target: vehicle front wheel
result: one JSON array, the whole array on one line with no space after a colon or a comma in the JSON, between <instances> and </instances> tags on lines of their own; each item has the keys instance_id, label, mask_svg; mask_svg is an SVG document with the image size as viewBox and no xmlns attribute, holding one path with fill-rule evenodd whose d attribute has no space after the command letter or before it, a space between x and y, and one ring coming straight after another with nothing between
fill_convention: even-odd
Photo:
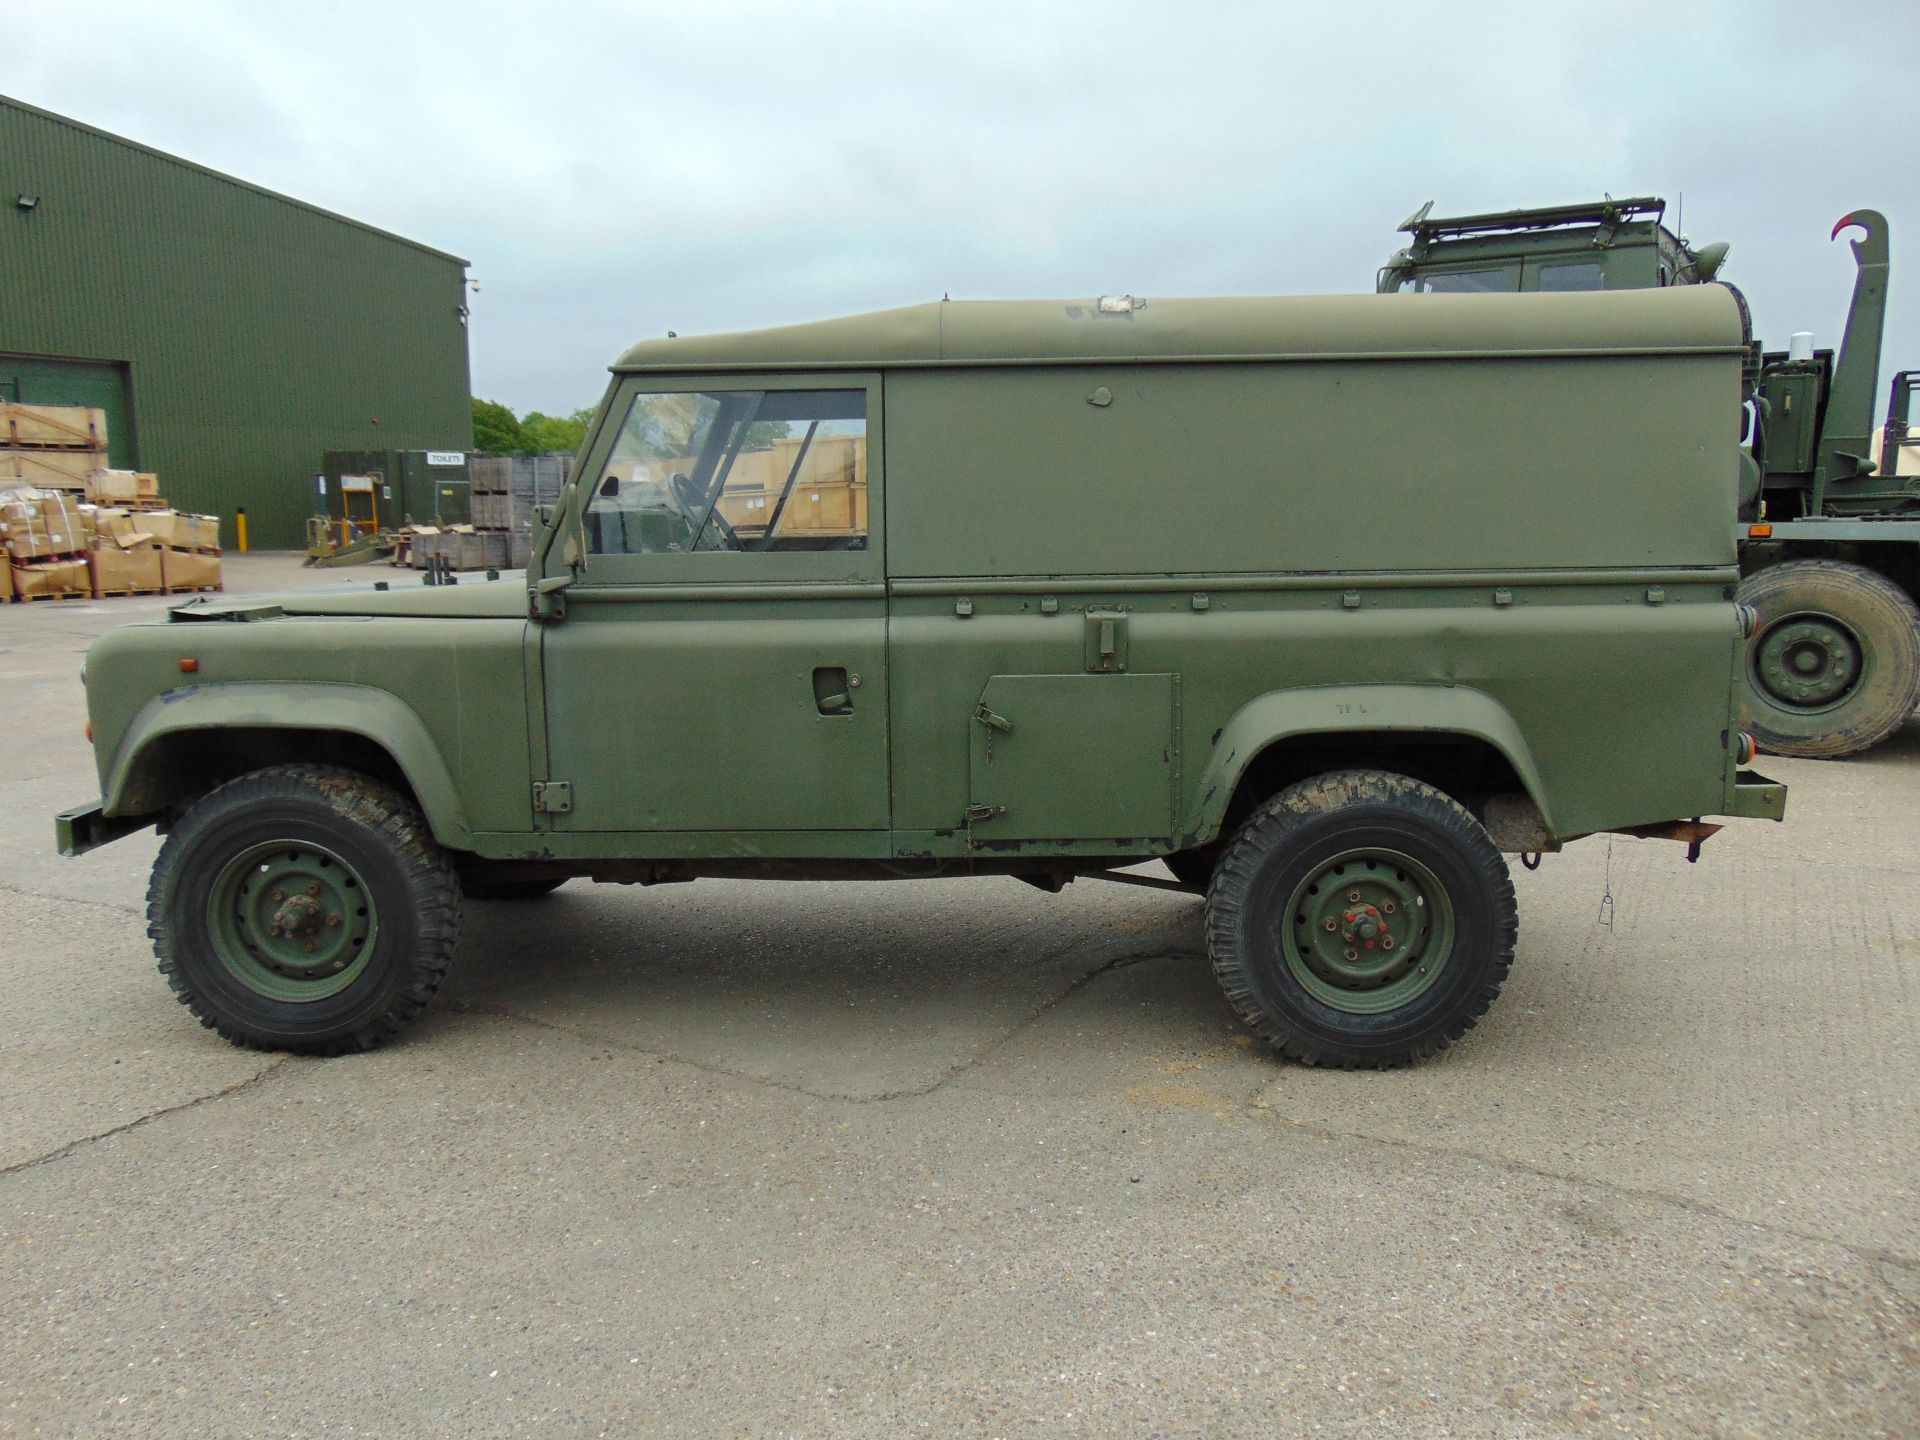
<instances>
[{"instance_id":1,"label":"vehicle front wheel","mask_svg":"<svg viewBox=\"0 0 1920 1440\"><path fill-rule=\"evenodd\" d=\"M1280 1054L1307 1064L1348 1068L1391 1068L1437 1054L1465 1034L1489 1008L1510 970L1517 934L1517 904L1506 864L1477 819L1432 786L1389 772L1356 770L1325 774L1293 785L1256 809L1226 848L1212 879L1206 906L1207 947L1218 979L1239 1016Z\"/></svg>"},{"instance_id":2,"label":"vehicle front wheel","mask_svg":"<svg viewBox=\"0 0 1920 1440\"><path fill-rule=\"evenodd\" d=\"M202 1023L241 1047L323 1055L370 1049L390 1039L423 1011L448 972L458 934L461 894L457 874L416 807L391 788L355 771L290 764L252 772L215 789L191 807L169 834L154 867L148 898L149 929L163 976Z\"/></svg>"}]
</instances>

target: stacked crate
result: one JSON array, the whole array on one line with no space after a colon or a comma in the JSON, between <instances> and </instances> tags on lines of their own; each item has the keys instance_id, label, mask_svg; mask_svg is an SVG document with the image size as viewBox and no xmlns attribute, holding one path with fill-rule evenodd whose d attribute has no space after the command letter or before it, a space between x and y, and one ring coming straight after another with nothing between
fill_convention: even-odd
<instances>
[{"instance_id":1,"label":"stacked crate","mask_svg":"<svg viewBox=\"0 0 1920 1440\"><path fill-rule=\"evenodd\" d=\"M529 563L535 507L555 503L572 468L572 456L475 457L469 463L470 523L442 527L414 526L407 533L406 563L423 570L437 564L451 570L524 568Z\"/></svg>"},{"instance_id":2,"label":"stacked crate","mask_svg":"<svg viewBox=\"0 0 1920 1440\"><path fill-rule=\"evenodd\" d=\"M95 408L0 402L0 489L25 487L79 496L84 494L93 476L107 468L107 431L104 411Z\"/></svg>"},{"instance_id":3,"label":"stacked crate","mask_svg":"<svg viewBox=\"0 0 1920 1440\"><path fill-rule=\"evenodd\" d=\"M4 531L4 548L7 558L7 598L24 601L69 598L91 598L92 586L87 556L88 544L87 516L77 498L58 490L23 489L0 493L0 530Z\"/></svg>"},{"instance_id":4,"label":"stacked crate","mask_svg":"<svg viewBox=\"0 0 1920 1440\"><path fill-rule=\"evenodd\" d=\"M139 530L149 534L159 547L162 581L165 591L171 595L223 590L222 561L218 516L194 515L168 510L141 512L135 521Z\"/></svg>"}]
</instances>

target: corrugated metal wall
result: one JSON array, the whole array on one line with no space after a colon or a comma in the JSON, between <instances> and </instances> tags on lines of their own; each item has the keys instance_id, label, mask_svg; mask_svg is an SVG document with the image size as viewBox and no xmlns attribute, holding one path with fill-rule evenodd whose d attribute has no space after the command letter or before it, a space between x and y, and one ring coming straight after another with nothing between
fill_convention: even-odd
<instances>
[{"instance_id":1,"label":"corrugated metal wall","mask_svg":"<svg viewBox=\"0 0 1920 1440\"><path fill-rule=\"evenodd\" d=\"M163 492L180 507L222 514L230 542L234 510L246 507L255 548L299 546L325 449L470 449L471 423L463 261L293 202L0 97L0 352L123 361L131 366L140 468L159 472ZM40 198L31 211L16 202L22 193Z\"/></svg>"}]
</instances>

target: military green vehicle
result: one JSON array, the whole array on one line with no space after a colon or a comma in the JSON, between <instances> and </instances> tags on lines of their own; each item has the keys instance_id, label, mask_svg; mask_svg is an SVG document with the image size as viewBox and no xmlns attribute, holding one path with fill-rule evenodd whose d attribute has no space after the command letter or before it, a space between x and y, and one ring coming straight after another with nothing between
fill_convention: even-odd
<instances>
[{"instance_id":1,"label":"military green vehicle","mask_svg":"<svg viewBox=\"0 0 1920 1440\"><path fill-rule=\"evenodd\" d=\"M1738 516L1743 600L1760 619L1747 657L1744 722L1764 751L1828 759L1862 751L1896 732L1920 706L1920 441L1909 429L1918 372L1896 372L1889 387L1887 423L1876 444L1873 425L1889 268L1888 222L1872 209L1843 216L1831 234L1858 227L1855 286L1840 353L1814 348L1811 333L1796 334L1785 351L1766 351L1751 336L1742 387L1747 413ZM1379 291L1405 293L1565 292L1696 285L1714 282L1728 252L1724 242L1694 248L1664 223L1664 200L1643 198L1435 219L1430 201L1401 226L1413 238L1378 274Z\"/></svg>"},{"instance_id":2,"label":"military green vehicle","mask_svg":"<svg viewBox=\"0 0 1920 1440\"><path fill-rule=\"evenodd\" d=\"M148 902L161 971L198 1018L237 1044L326 1054L380 1044L421 1012L447 972L465 899L533 899L572 877L649 885L704 877L860 878L1010 875L1049 891L1091 876L1204 892L1207 945L1232 1007L1280 1052L1311 1063L1388 1067L1441 1051L1486 1012L1512 964L1518 919L1504 852L1533 856L1599 831L1703 840L1705 814L1781 818L1785 789L1741 768L1753 751L1733 719L1743 637L1732 524L1743 333L1730 292L1700 287L1612 295L946 303L765 332L643 342L620 359L571 483L543 524L525 580L205 600L100 639L84 675L103 798L59 817L60 848L74 855L146 825L165 831ZM1174 879L1131 872L1160 858Z\"/></svg>"}]
</instances>

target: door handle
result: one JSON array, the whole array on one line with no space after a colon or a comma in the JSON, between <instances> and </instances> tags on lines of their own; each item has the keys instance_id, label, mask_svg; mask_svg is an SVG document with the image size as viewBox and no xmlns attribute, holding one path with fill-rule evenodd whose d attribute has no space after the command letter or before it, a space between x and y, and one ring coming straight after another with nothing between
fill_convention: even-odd
<instances>
[{"instance_id":1,"label":"door handle","mask_svg":"<svg viewBox=\"0 0 1920 1440\"><path fill-rule=\"evenodd\" d=\"M820 667L813 671L812 682L816 706L820 714L832 716L849 715L853 713L852 690L857 681L851 683L846 667Z\"/></svg>"}]
</instances>

